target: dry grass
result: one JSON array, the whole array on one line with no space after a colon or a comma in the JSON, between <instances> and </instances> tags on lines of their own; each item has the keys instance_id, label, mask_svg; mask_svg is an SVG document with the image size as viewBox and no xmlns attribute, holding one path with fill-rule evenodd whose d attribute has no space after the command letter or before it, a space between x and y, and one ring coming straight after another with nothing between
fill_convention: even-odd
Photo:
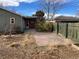
<instances>
[{"instance_id":1,"label":"dry grass","mask_svg":"<svg viewBox=\"0 0 79 59\"><path fill-rule=\"evenodd\" d=\"M33 35L31 34L27 35L20 35L14 36L10 38L8 36L6 37L1 37L0 42L0 59L79 59L79 49L78 51L75 47L74 49L72 45L65 45L67 44L63 45L55 45L49 44L46 46L38 46L36 43L36 41ZM69 44L69 41L68 42Z\"/></svg>"}]
</instances>

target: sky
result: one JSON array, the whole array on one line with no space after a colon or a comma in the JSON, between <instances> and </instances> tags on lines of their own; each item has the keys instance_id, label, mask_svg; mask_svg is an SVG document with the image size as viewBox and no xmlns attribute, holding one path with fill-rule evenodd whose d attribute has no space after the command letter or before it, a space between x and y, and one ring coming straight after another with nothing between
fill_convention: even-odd
<instances>
[{"instance_id":1,"label":"sky","mask_svg":"<svg viewBox=\"0 0 79 59\"><path fill-rule=\"evenodd\" d=\"M7 9L20 14L26 16L32 16L32 13L33 15L36 11L41 9L41 7L39 3L39 2L44 3L40 1L43 1L41 0L0 0L0 7ZM65 3L63 7L58 11L57 15L67 15L71 16L76 15L79 9L79 0L63 0L65 1L62 0L62 3Z\"/></svg>"}]
</instances>

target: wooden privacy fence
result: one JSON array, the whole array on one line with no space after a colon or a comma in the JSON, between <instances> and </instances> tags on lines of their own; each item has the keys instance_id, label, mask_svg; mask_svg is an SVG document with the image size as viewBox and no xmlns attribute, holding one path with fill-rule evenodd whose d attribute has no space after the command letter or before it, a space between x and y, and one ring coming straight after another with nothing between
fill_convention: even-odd
<instances>
[{"instance_id":1,"label":"wooden privacy fence","mask_svg":"<svg viewBox=\"0 0 79 59\"><path fill-rule=\"evenodd\" d=\"M60 33L67 38L72 39L75 43L79 43L79 23L66 23L58 22L60 23L55 23L55 31L58 33L56 34Z\"/></svg>"}]
</instances>

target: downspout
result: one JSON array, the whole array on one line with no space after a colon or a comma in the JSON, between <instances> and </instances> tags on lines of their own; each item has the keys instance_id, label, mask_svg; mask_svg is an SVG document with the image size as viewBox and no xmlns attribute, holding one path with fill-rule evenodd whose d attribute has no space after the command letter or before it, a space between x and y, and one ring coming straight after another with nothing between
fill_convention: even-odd
<instances>
[{"instance_id":1,"label":"downspout","mask_svg":"<svg viewBox=\"0 0 79 59\"><path fill-rule=\"evenodd\" d=\"M21 31L24 32L23 21L22 15L21 17Z\"/></svg>"}]
</instances>

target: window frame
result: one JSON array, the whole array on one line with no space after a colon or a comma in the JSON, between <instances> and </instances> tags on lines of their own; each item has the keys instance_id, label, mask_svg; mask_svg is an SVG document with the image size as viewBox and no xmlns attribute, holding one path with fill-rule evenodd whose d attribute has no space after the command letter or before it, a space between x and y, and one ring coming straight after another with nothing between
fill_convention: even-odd
<instances>
[{"instance_id":1,"label":"window frame","mask_svg":"<svg viewBox=\"0 0 79 59\"><path fill-rule=\"evenodd\" d=\"M10 24L16 24L15 23L15 19L16 18L12 17L10 19ZM13 21L13 23L11 22ZM12 19L13 19L13 20L12 20Z\"/></svg>"}]
</instances>

